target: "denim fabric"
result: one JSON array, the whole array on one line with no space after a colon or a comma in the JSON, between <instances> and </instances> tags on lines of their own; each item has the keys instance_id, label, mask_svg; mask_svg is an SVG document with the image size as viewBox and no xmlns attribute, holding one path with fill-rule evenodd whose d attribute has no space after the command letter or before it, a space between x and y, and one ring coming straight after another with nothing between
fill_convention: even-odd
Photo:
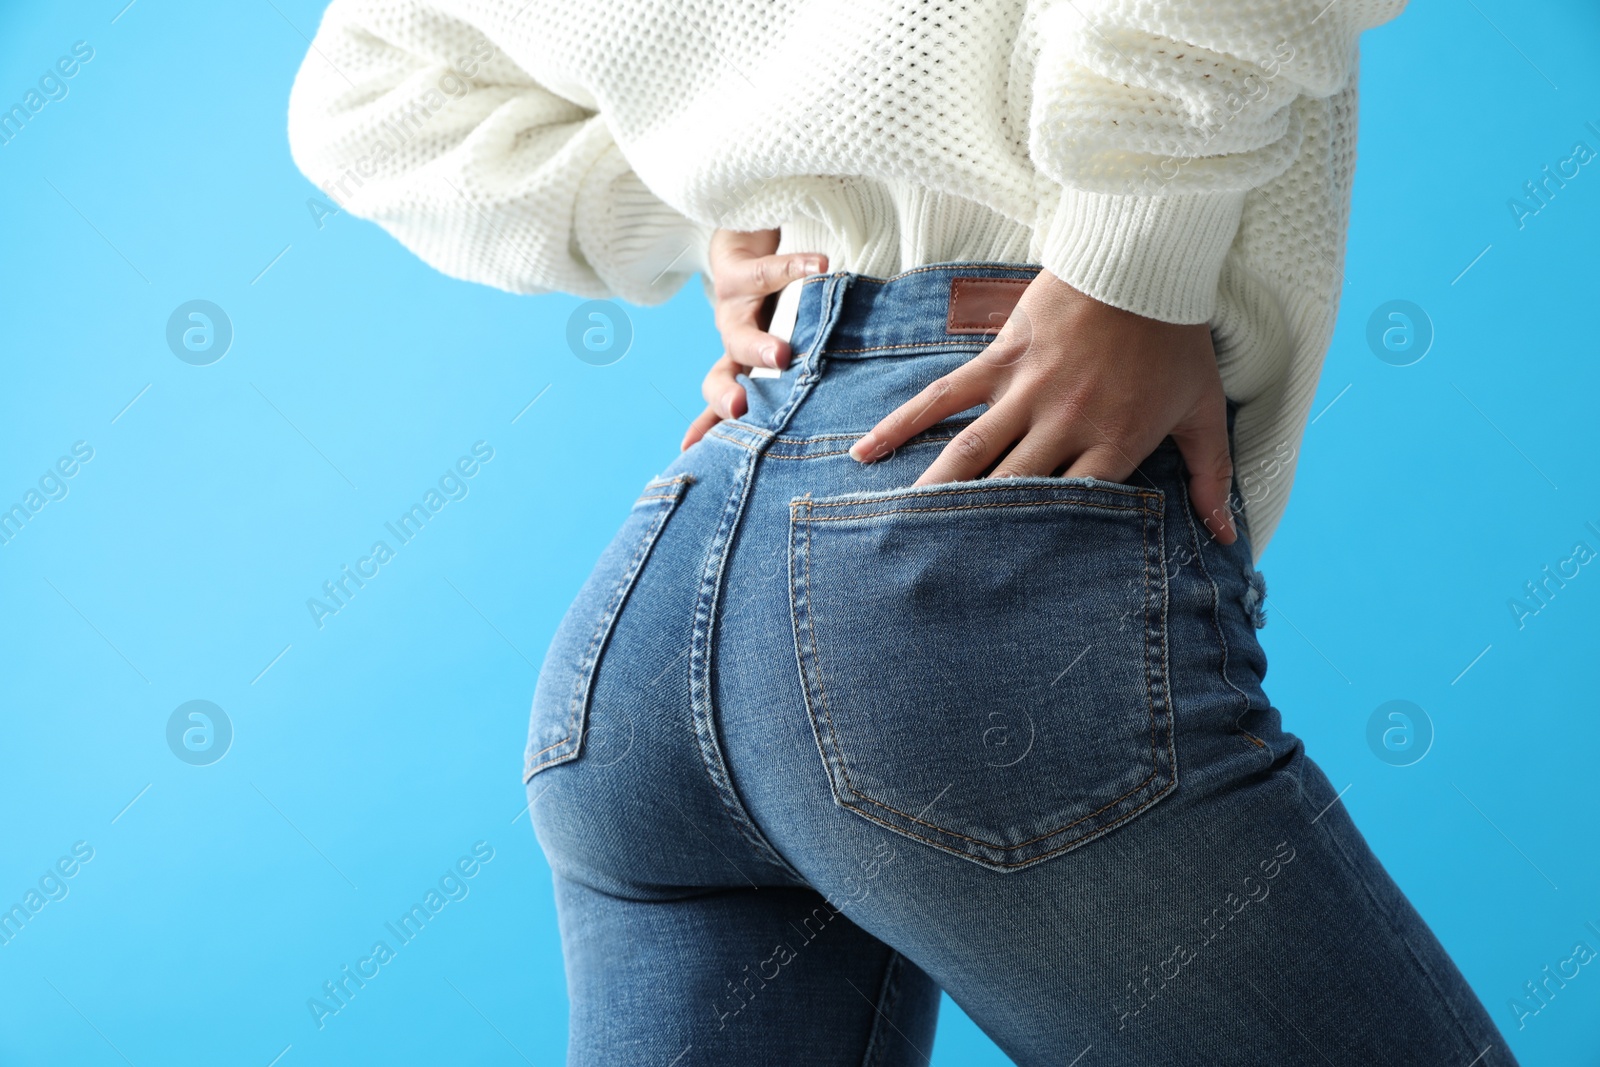
<instances>
[{"instance_id":1,"label":"denim fabric","mask_svg":"<svg viewBox=\"0 0 1600 1067\"><path fill-rule=\"evenodd\" d=\"M811 278L802 291L791 367L777 378L746 379L748 415L719 425L645 487L560 627L536 688L526 770L534 826L553 869L572 1005L571 1065L917 1064L928 1060L941 988L1022 1065L1512 1065L1510 1052L1448 956L1367 847L1329 783L1263 693L1263 587L1245 535L1231 547L1211 541L1191 511L1182 459L1169 438L1125 483L1038 477L908 487L979 407L941 423L875 464L859 465L846 448L885 414L983 349L984 337L945 333L953 277L1029 278L1037 266L943 263L882 280L843 272Z\"/></svg>"}]
</instances>

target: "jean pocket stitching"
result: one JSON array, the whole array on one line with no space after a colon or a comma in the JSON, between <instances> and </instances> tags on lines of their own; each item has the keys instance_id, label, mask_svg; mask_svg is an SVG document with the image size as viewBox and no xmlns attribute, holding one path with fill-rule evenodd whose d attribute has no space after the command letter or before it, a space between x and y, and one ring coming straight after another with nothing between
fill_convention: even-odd
<instances>
[{"instance_id":1,"label":"jean pocket stitching","mask_svg":"<svg viewBox=\"0 0 1600 1067\"><path fill-rule=\"evenodd\" d=\"M812 501L807 498L809 508L846 508L868 503L894 505L942 496L997 492L1038 492L1042 490L1062 490L1140 498L1141 504L1124 506L1125 510L1161 511L1166 496L1162 489L1145 489L1097 479L1091 484L1062 477L1047 476L1020 478L983 478L965 482L843 495L837 499ZM1088 501L1075 500L1061 502L1111 508L1119 505L1094 504ZM1040 501L1026 501L1020 503L1035 504Z\"/></svg>"},{"instance_id":2,"label":"jean pocket stitching","mask_svg":"<svg viewBox=\"0 0 1600 1067\"><path fill-rule=\"evenodd\" d=\"M1050 831L1010 845L995 843L928 822L865 794L851 783L847 767L842 757L837 762L837 769L846 786L859 801L870 804L939 833L999 851L1020 849L1058 835L1115 807L1144 789L1160 775L1158 721L1148 680L1145 694L1151 737L1152 769L1146 777L1125 792L1095 810ZM815 675L820 699L835 752L842 750L829 708L820 655L817 645L813 613L808 612ZM944 506L881 512L872 512L829 518L815 518L808 513L813 506L833 506L826 503L819 505L807 500L807 529L806 580L809 598L811 547L810 528L812 522L874 517L906 510L925 512L967 510L962 506ZM1149 661L1154 654L1147 621L1145 631L1146 677L1150 676ZM1003 507L1036 505L1039 501L1020 501L1001 504L973 505L968 507ZM1147 523L1141 523L1142 555L1148 556L1149 540ZM1072 504L1128 511L1143 510L1076 501ZM1147 614L1150 606L1149 569L1146 565L1144 603ZM1137 813L1158 799L1159 795L1148 800L1127 815ZM1062 849L1081 839L1082 835L1063 843ZM858 805L846 803L846 806L859 811ZM1036 858L1042 859L1060 849ZM1124 820L1120 818L1110 825Z\"/></svg>"},{"instance_id":3,"label":"jean pocket stitching","mask_svg":"<svg viewBox=\"0 0 1600 1067\"><path fill-rule=\"evenodd\" d=\"M972 858L937 839L911 831L874 815L854 805L842 802L847 808L874 823L962 858ZM1085 834L1065 842L1047 851L1024 859L1012 861L981 861L985 866L1009 869L1019 869L1034 865L1046 859L1071 849L1089 835ZM1153 794L1137 806L1126 811L1115 819L1096 828L1092 833L1103 834L1133 818L1168 795L1176 786L1175 769L1173 780L1160 792ZM951 832L924 822L931 829L947 834Z\"/></svg>"},{"instance_id":4,"label":"jean pocket stitching","mask_svg":"<svg viewBox=\"0 0 1600 1067\"><path fill-rule=\"evenodd\" d=\"M818 749L834 785L843 784L844 793L834 789L838 804L875 823L983 865L1006 870L1029 866L1121 825L1172 792L1178 785L1169 692L1165 684L1164 595L1153 599L1150 551L1151 523L1161 524L1160 491L1095 486L1089 491L1114 491L1142 498L1138 506L1120 506L1049 495L1028 500L969 505L945 504L828 516L816 515L816 508L858 507L915 497L984 492L992 488L1049 490L1057 484L1008 486L965 486L957 489L897 493L877 499L813 500L808 494L791 502L791 552L801 547L805 558L797 589L791 588L791 620L797 641L801 679L817 737ZM862 792L851 780L828 694L816 626L812 572L814 524L903 513L974 510L978 508L1052 505L1132 512L1140 515L1143 625L1142 646L1145 702L1150 735L1150 771L1142 780L1092 811L1026 840L1000 844L928 822ZM1099 823L1044 852L1013 861L976 856L952 846L948 839L966 841L992 852L1012 855L1092 821L1150 789L1153 782L1161 787L1132 808L1103 823ZM868 804L947 838L943 841L916 832L909 827L875 815L863 806ZM1156 688L1162 689L1163 714L1158 716ZM1167 746L1161 748L1161 721L1166 721ZM810 649L809 665L801 639L802 626ZM805 526L803 543L795 536L801 523ZM1059 485L1064 490L1090 487ZM822 713L820 723L814 711L819 705Z\"/></svg>"},{"instance_id":5,"label":"jean pocket stitching","mask_svg":"<svg viewBox=\"0 0 1600 1067\"><path fill-rule=\"evenodd\" d=\"M1041 502L1036 500L1025 500L966 505L940 505L929 507L897 507L884 511L864 512L835 516L808 516L808 522L850 521L864 518L879 517L896 514L975 510L998 508L1040 506ZM1100 504L1084 501L1070 501L1071 506L1096 508L1114 511L1149 512L1147 508ZM823 504L815 506L845 506Z\"/></svg>"},{"instance_id":6,"label":"jean pocket stitching","mask_svg":"<svg viewBox=\"0 0 1600 1067\"><path fill-rule=\"evenodd\" d=\"M633 508L650 501L665 501L640 538L627 565L613 587L578 666L570 700L565 735L555 742L529 754L525 761L523 778L525 783L541 770L577 757L582 747L571 743L580 731L600 653L649 553L693 478L689 473L651 481L634 503ZM668 493L653 493L649 491L671 487ZM542 755L555 751L554 756L541 760ZM572 751L559 751L571 744Z\"/></svg>"}]
</instances>

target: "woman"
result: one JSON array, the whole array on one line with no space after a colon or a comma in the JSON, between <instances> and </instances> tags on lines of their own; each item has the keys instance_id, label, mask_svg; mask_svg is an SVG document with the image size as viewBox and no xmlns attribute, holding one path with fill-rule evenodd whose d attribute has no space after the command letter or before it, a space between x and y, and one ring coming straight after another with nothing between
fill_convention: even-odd
<instances>
[{"instance_id":1,"label":"woman","mask_svg":"<svg viewBox=\"0 0 1600 1067\"><path fill-rule=\"evenodd\" d=\"M1396 13L1402 0L965 0L717 0L669 5L640 0L334 0L292 92L290 138L300 168L352 212L374 219L441 271L508 289L661 302L695 272L707 273L725 346L681 455L645 487L556 634L537 686L525 769L534 824L554 872L571 1003L570 1064L906 1064L926 1061L942 988L1019 1064L1513 1064L1510 1052L1437 941L1389 878L1261 689L1264 584L1253 565L1280 517L1335 311L1353 158L1356 37Z\"/></svg>"}]
</instances>

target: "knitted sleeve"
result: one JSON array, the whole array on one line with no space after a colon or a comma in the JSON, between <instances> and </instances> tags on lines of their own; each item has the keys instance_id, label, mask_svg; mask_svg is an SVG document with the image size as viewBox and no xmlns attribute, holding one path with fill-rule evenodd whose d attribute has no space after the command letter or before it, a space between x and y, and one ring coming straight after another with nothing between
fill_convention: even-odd
<instances>
[{"instance_id":1,"label":"knitted sleeve","mask_svg":"<svg viewBox=\"0 0 1600 1067\"><path fill-rule=\"evenodd\" d=\"M590 297L616 296L642 305L664 301L693 273L702 269L711 230L674 212L647 189L618 149L602 113L539 85L480 28L443 13L428 0L333 0L291 90L288 126L291 151L297 166L344 209L380 224L427 263L453 276L520 293L559 291Z\"/></svg>"},{"instance_id":2,"label":"knitted sleeve","mask_svg":"<svg viewBox=\"0 0 1600 1067\"><path fill-rule=\"evenodd\" d=\"M1405 0L1035 0L1039 53L1031 85L1029 151L1046 184L1037 225L1045 268L1101 301L1153 318L1180 323L1204 322L1213 316L1221 266L1237 231L1246 193L1286 171L1301 148L1300 102L1341 92L1354 78L1357 36L1398 14Z\"/></svg>"}]
</instances>

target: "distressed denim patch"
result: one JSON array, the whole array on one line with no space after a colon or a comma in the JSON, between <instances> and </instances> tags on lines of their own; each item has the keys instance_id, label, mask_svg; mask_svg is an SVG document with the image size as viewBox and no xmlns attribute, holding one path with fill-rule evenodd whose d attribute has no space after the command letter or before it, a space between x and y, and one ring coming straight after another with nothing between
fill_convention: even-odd
<instances>
[{"instance_id":1,"label":"distressed denim patch","mask_svg":"<svg viewBox=\"0 0 1600 1067\"><path fill-rule=\"evenodd\" d=\"M1242 598L1243 606L1248 617L1256 629L1264 628L1267 622L1265 609L1266 583L1264 575L1253 569L1248 577L1248 584Z\"/></svg>"}]
</instances>

